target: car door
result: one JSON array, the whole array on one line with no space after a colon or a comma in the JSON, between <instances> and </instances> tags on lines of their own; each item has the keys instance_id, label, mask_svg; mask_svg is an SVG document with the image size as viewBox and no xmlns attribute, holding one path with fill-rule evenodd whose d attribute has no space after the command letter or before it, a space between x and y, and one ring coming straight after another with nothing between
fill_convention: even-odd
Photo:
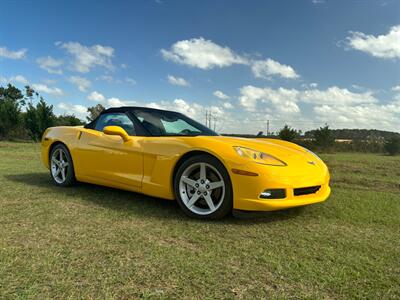
<instances>
[{"instance_id":1,"label":"car door","mask_svg":"<svg viewBox=\"0 0 400 300\"><path fill-rule=\"evenodd\" d=\"M97 179L101 182L109 183L111 185L126 186L140 188L142 183L143 173L143 153L140 141L144 137L136 136L135 123L124 113L106 113L101 115L96 122L94 129L83 129L79 139L77 153L78 174L90 180ZM107 126L120 126L129 134L130 140L125 142L120 136L107 135L103 133L103 128Z\"/></svg>"}]
</instances>

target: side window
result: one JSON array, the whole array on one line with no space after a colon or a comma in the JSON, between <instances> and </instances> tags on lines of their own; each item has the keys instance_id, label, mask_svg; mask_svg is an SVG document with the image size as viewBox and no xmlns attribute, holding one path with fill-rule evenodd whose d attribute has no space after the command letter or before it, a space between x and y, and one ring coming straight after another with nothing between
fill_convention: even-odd
<instances>
[{"instance_id":1,"label":"side window","mask_svg":"<svg viewBox=\"0 0 400 300\"><path fill-rule=\"evenodd\" d=\"M186 133L186 134L190 133L194 134L196 133L200 133L200 131L194 127L189 124L185 121L181 119L177 119L172 121L169 121L161 119L161 121L165 129L167 135L172 135Z\"/></svg>"},{"instance_id":2,"label":"side window","mask_svg":"<svg viewBox=\"0 0 400 300\"><path fill-rule=\"evenodd\" d=\"M97 121L95 126L95 130L99 131L103 131L103 128L107 126L119 126L123 128L130 136L132 136L136 135L135 128L133 123L127 115L123 113L108 113L110 114L105 114L101 115Z\"/></svg>"}]
</instances>

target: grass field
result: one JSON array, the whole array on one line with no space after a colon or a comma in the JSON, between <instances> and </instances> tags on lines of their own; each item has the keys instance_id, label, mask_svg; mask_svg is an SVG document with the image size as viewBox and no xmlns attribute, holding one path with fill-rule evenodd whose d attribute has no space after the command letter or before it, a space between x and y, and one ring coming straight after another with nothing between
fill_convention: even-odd
<instances>
[{"instance_id":1,"label":"grass field","mask_svg":"<svg viewBox=\"0 0 400 300\"><path fill-rule=\"evenodd\" d=\"M400 298L400 157L362 154L331 154L322 156L331 169L333 193L327 202L299 209L270 213L259 216L248 215L210 222L192 220L183 215L176 203L113 189L84 184L71 188L53 187L47 170L42 167L39 156L39 145L1 142L0 147L0 299L53 298L117 298L121 299L148 298L241 298L245 299L276 298L346 299L353 298L386 299Z\"/></svg>"}]
</instances>

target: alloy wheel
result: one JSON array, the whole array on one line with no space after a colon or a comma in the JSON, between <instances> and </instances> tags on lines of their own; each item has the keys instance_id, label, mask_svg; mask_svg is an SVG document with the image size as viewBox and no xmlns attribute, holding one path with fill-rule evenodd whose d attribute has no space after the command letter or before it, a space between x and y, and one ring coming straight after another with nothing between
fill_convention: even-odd
<instances>
[{"instance_id":1,"label":"alloy wheel","mask_svg":"<svg viewBox=\"0 0 400 300\"><path fill-rule=\"evenodd\" d=\"M213 165L203 162L195 163L187 167L182 174L179 181L179 191L183 204L191 211L200 215L206 215L211 214L217 210L221 205L225 196L225 183L223 178L219 171Z\"/></svg>"},{"instance_id":2,"label":"alloy wheel","mask_svg":"<svg viewBox=\"0 0 400 300\"><path fill-rule=\"evenodd\" d=\"M52 154L51 161L51 172L54 179L58 184L62 184L66 181L69 170L69 164L67 154L61 148L57 148Z\"/></svg>"}]
</instances>

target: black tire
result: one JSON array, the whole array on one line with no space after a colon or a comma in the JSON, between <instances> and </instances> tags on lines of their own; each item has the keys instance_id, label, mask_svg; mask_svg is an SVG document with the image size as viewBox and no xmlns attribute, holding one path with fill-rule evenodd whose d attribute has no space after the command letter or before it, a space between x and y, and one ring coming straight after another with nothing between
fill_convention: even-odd
<instances>
[{"instance_id":1,"label":"black tire","mask_svg":"<svg viewBox=\"0 0 400 300\"><path fill-rule=\"evenodd\" d=\"M204 154L193 156L182 163L179 167L174 178L174 190L177 201L179 205L186 215L193 218L202 219L220 219L224 217L232 212L233 204L233 196L231 180L227 171L223 164L219 160L214 157L210 155ZM225 185L225 189L223 198L222 202L219 206L215 211L208 214L199 214L194 212L187 207L182 198L180 194L180 180L182 176L186 169L195 164L199 164L200 163L205 163L210 165L216 169L222 177Z\"/></svg>"},{"instance_id":2,"label":"black tire","mask_svg":"<svg viewBox=\"0 0 400 300\"><path fill-rule=\"evenodd\" d=\"M54 184L61 187L67 187L75 184L76 180L74 171L74 167L72 158L68 149L64 144L57 144L57 145L53 147L51 151L49 156L50 172L51 177ZM54 176L53 171L53 166L52 159L54 154L58 155L61 150L63 154L63 161L67 162L69 164L68 165L65 169L65 180L61 181L59 180L63 178Z\"/></svg>"}]
</instances>

